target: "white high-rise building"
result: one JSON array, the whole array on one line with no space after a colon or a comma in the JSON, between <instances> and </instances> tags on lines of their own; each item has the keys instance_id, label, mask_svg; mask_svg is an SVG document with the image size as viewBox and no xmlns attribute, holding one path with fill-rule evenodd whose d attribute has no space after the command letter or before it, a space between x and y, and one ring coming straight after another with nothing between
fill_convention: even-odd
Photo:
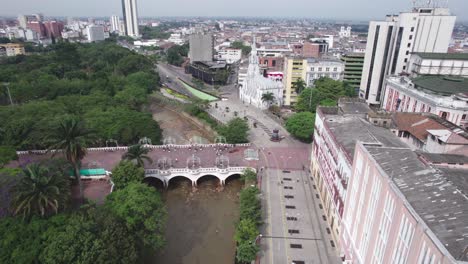
<instances>
[{"instance_id":1,"label":"white high-rise building","mask_svg":"<svg viewBox=\"0 0 468 264\"><path fill-rule=\"evenodd\" d=\"M131 36L132 37L137 38L141 35L139 33L138 22L137 1L135 0L122 0L123 18L124 18L125 30L127 36Z\"/></svg>"},{"instance_id":2,"label":"white high-rise building","mask_svg":"<svg viewBox=\"0 0 468 264\"><path fill-rule=\"evenodd\" d=\"M18 21L19 27L23 28L23 29L27 28L27 23L28 21L26 16L24 15L18 15Z\"/></svg>"},{"instance_id":3,"label":"white high-rise building","mask_svg":"<svg viewBox=\"0 0 468 264\"><path fill-rule=\"evenodd\" d=\"M449 9L445 7L433 7L415 7L412 12L408 12L393 16L387 16L386 21L371 21L369 28L366 51L360 88L359 96L364 99L370 104L380 104L384 92L383 90L385 77L389 75L398 75L402 73L408 73L409 69L409 59L412 53L417 52L447 52L455 22L456 16L451 15Z\"/></svg>"},{"instance_id":4,"label":"white high-rise building","mask_svg":"<svg viewBox=\"0 0 468 264\"><path fill-rule=\"evenodd\" d=\"M112 16L111 16L110 20L111 28L111 32L119 32L120 30L120 21L118 16L114 15Z\"/></svg>"},{"instance_id":5,"label":"white high-rise building","mask_svg":"<svg viewBox=\"0 0 468 264\"><path fill-rule=\"evenodd\" d=\"M347 38L351 37L351 29L353 29L349 26L345 28L346 27L342 26L339 33L339 37L342 38Z\"/></svg>"}]
</instances>

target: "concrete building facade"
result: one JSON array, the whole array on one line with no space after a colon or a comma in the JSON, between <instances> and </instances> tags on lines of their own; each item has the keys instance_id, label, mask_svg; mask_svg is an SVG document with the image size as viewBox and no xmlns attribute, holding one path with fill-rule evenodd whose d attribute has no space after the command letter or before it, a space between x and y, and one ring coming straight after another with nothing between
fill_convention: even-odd
<instances>
[{"instance_id":1,"label":"concrete building facade","mask_svg":"<svg viewBox=\"0 0 468 264\"><path fill-rule=\"evenodd\" d=\"M122 0L122 6L124 22L126 35L135 38L141 37L140 36L138 25L138 15L137 0Z\"/></svg>"},{"instance_id":2,"label":"concrete building facade","mask_svg":"<svg viewBox=\"0 0 468 264\"><path fill-rule=\"evenodd\" d=\"M385 21L370 21L364 64L359 96L365 99L370 104L380 105L383 94L385 76L392 75L396 75L408 72L410 53L417 52L447 52L455 22L456 17L451 15L448 8L442 8L423 7L416 8L411 12L401 13L396 16L387 16Z\"/></svg>"},{"instance_id":3,"label":"concrete building facade","mask_svg":"<svg viewBox=\"0 0 468 264\"><path fill-rule=\"evenodd\" d=\"M416 77L420 75L444 75L459 76L468 77L468 53L415 53L411 55L409 62L409 73L411 77Z\"/></svg>"},{"instance_id":4,"label":"concrete building facade","mask_svg":"<svg viewBox=\"0 0 468 264\"><path fill-rule=\"evenodd\" d=\"M7 56L11 56L24 55L25 53L24 45L19 43L9 43L5 44L0 44L0 48L1 46L5 51L5 55Z\"/></svg>"},{"instance_id":5,"label":"concrete building facade","mask_svg":"<svg viewBox=\"0 0 468 264\"><path fill-rule=\"evenodd\" d=\"M212 34L191 34L189 37L190 50L189 51L189 57L191 62L199 62L199 61L203 62L212 61L214 53L214 40Z\"/></svg>"},{"instance_id":6,"label":"concrete building facade","mask_svg":"<svg viewBox=\"0 0 468 264\"><path fill-rule=\"evenodd\" d=\"M357 95L359 91L361 81L364 62L364 58L365 54L363 53L349 53L351 54L346 54L343 56L341 58L345 65L344 71L343 80L348 83L355 88Z\"/></svg>"},{"instance_id":7,"label":"concrete building facade","mask_svg":"<svg viewBox=\"0 0 468 264\"><path fill-rule=\"evenodd\" d=\"M283 101L285 106L291 106L295 104L298 99L298 95L294 88L294 84L297 80L301 79L306 81L307 77L307 60L302 58L296 58L292 57L290 58L285 58L284 68L283 73L284 73L283 78L284 93L283 97Z\"/></svg>"},{"instance_id":8,"label":"concrete building facade","mask_svg":"<svg viewBox=\"0 0 468 264\"><path fill-rule=\"evenodd\" d=\"M422 162L410 148L400 148L388 147L383 144L368 144L364 142L358 142L355 149L352 176L349 183L349 191L344 210L341 235L342 257L345 263L465 263L468 259L466 236L468 217L465 209L467 200L466 193L468 186L461 180L468 171L443 167L436 168Z\"/></svg>"},{"instance_id":9,"label":"concrete building facade","mask_svg":"<svg viewBox=\"0 0 468 264\"><path fill-rule=\"evenodd\" d=\"M110 19L111 29L110 27L112 33L113 32L120 32L120 21L119 16L113 15L113 17L112 15Z\"/></svg>"},{"instance_id":10,"label":"concrete building facade","mask_svg":"<svg viewBox=\"0 0 468 264\"><path fill-rule=\"evenodd\" d=\"M87 34L88 40L89 42L102 41L105 39L104 28L105 27L94 25L89 25L87 28Z\"/></svg>"}]
</instances>

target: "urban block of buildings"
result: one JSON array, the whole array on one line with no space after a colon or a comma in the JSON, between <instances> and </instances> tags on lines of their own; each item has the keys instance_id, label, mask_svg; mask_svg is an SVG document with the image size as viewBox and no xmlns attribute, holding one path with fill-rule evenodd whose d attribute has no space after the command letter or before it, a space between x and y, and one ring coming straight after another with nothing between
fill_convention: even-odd
<instances>
[{"instance_id":1,"label":"urban block of buildings","mask_svg":"<svg viewBox=\"0 0 468 264\"><path fill-rule=\"evenodd\" d=\"M461 128L435 115L427 114L374 112L363 102L341 99L338 107L318 107L317 113L311 162L311 169L314 182L320 196L331 232L338 245L344 263L461 263L468 260L468 212L465 208L468 201L468 186L466 179L468 172L468 132Z\"/></svg>"}]
</instances>

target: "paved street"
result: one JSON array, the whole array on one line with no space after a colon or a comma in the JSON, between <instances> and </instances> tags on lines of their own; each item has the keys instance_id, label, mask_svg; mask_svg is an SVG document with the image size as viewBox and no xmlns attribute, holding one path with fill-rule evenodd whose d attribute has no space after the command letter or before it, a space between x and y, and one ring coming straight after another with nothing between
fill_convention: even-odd
<instances>
[{"instance_id":1,"label":"paved street","mask_svg":"<svg viewBox=\"0 0 468 264\"><path fill-rule=\"evenodd\" d=\"M310 185L312 182L305 171L293 171L286 173L278 169L267 169L262 175L262 191L263 213L265 221L264 229L262 231L260 263L292 263L296 261L304 261L304 263L340 263L335 249L331 243L331 235L327 233L325 226L325 222L322 217L323 213L319 206L320 200L315 197L316 193Z\"/></svg>"}]
</instances>

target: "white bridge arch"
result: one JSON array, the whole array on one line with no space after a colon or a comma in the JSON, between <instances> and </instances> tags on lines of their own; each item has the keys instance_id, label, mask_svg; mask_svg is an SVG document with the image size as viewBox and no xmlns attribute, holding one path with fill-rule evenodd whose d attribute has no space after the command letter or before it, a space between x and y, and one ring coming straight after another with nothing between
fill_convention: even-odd
<instances>
[{"instance_id":1,"label":"white bridge arch","mask_svg":"<svg viewBox=\"0 0 468 264\"><path fill-rule=\"evenodd\" d=\"M155 178L163 181L164 187L168 187L169 183L172 178L179 177L183 177L188 179L192 182L192 186L196 186L199 179L205 176L214 176L219 179L220 183L224 186L225 183L228 178L234 175L240 175L243 171L250 167L238 167L218 168L215 167L211 168L199 168L195 169L181 168L172 168L167 170L151 169L145 169L145 178ZM253 171L257 171L251 167Z\"/></svg>"}]
</instances>

